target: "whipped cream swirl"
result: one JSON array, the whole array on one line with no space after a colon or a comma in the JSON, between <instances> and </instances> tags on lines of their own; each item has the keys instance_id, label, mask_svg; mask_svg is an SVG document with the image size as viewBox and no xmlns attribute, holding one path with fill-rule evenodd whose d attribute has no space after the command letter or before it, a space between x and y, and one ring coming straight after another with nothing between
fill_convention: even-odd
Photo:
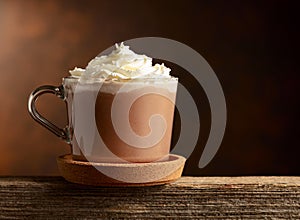
<instances>
[{"instance_id":1,"label":"whipped cream swirl","mask_svg":"<svg viewBox=\"0 0 300 220\"><path fill-rule=\"evenodd\" d=\"M136 53L129 49L129 46L125 46L122 41L121 45L115 44L115 50L112 51L111 54L97 57L91 60L85 69L75 67L75 69L68 72L74 77L90 79L96 78L111 79L125 79L148 78L171 78L170 73L171 69L167 67L163 64L158 64L152 65L152 58L145 55L136 54Z\"/></svg>"}]
</instances>

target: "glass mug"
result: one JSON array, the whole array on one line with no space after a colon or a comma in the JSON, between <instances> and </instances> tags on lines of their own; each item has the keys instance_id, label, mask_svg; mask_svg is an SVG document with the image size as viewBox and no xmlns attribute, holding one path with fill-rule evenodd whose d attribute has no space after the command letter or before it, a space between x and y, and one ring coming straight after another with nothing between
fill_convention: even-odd
<instances>
[{"instance_id":1,"label":"glass mug","mask_svg":"<svg viewBox=\"0 0 300 220\"><path fill-rule=\"evenodd\" d=\"M105 80L103 79L83 80L73 77L64 77L61 86L53 86L47 85L39 87L31 93L28 103L28 109L31 116L39 123L71 145L72 156L74 160L79 160L95 162L149 162L163 160L167 160L170 150L172 129L176 95L178 79L174 77L167 79L144 79L122 80ZM64 128L59 128L44 117L37 111L35 104L37 98L46 93L52 93L66 102L68 117L68 125Z\"/></svg>"}]
</instances>

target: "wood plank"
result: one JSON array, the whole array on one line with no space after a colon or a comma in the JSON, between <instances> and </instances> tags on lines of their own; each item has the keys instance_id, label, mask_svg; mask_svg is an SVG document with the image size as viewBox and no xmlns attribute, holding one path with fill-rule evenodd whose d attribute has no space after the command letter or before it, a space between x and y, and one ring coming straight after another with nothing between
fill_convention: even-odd
<instances>
[{"instance_id":1,"label":"wood plank","mask_svg":"<svg viewBox=\"0 0 300 220\"><path fill-rule=\"evenodd\" d=\"M189 219L234 219L238 218L247 219L300 219L300 177L183 177L175 183L163 186L119 188L99 187L94 187L74 184L67 182L62 177L0 177L0 219L12 219L37 218L41 219L54 218L87 218L158 219L176 219L180 218Z\"/></svg>"}]
</instances>

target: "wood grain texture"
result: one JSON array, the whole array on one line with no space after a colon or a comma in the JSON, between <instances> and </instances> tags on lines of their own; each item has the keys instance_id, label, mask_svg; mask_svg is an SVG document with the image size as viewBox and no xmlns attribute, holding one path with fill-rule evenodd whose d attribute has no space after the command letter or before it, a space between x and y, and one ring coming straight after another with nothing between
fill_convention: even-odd
<instances>
[{"instance_id":1,"label":"wood grain texture","mask_svg":"<svg viewBox=\"0 0 300 220\"><path fill-rule=\"evenodd\" d=\"M203 219L300 219L300 177L183 177L179 180L171 184L162 186L123 188L95 187L74 184L67 182L62 177L0 177L0 219L18 219L31 218L45 219L78 218L93 219L97 218L108 219L115 218L130 219L176 219L180 218Z\"/></svg>"}]
</instances>

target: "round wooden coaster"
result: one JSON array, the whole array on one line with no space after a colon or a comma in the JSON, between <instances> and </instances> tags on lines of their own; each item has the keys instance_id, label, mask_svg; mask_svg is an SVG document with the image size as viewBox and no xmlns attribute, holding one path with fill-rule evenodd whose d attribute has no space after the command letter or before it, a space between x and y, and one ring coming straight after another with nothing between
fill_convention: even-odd
<instances>
[{"instance_id":1,"label":"round wooden coaster","mask_svg":"<svg viewBox=\"0 0 300 220\"><path fill-rule=\"evenodd\" d=\"M169 155L169 159L165 161L146 163L97 163L81 161L76 161L72 159L72 155L68 154L57 158L58 167L62 176L68 181L81 184L99 186L147 186L160 185L172 182L180 178L183 170L186 159L184 157L172 154Z\"/></svg>"}]
</instances>

